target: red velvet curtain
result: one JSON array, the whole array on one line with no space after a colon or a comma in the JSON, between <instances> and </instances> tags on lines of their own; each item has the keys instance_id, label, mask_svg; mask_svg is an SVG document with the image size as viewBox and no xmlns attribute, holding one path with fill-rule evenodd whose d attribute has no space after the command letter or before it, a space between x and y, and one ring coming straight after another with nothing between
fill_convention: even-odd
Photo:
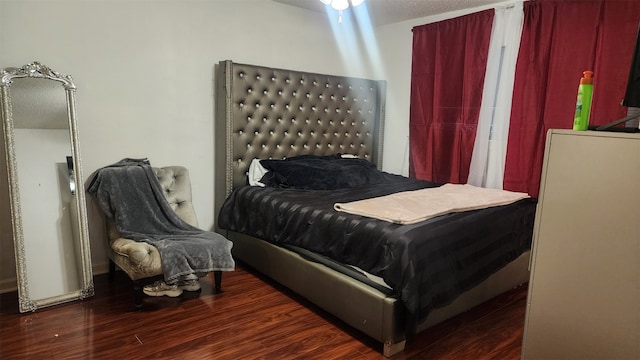
<instances>
[{"instance_id":1,"label":"red velvet curtain","mask_svg":"<svg viewBox=\"0 0 640 360\"><path fill-rule=\"evenodd\" d=\"M594 89L590 125L601 125L626 116L626 108L621 106L625 89L640 18L640 0L548 0L540 1L533 0L524 2L524 25L516 71L504 180L504 189L527 192L534 197L538 196L547 129L572 129L578 84L584 70L594 70Z\"/></svg>"},{"instance_id":2,"label":"red velvet curtain","mask_svg":"<svg viewBox=\"0 0 640 360\"><path fill-rule=\"evenodd\" d=\"M466 183L469 171L480 107L494 11L488 10L481 12L413 28L413 42L410 123L410 176L435 182Z\"/></svg>"}]
</instances>

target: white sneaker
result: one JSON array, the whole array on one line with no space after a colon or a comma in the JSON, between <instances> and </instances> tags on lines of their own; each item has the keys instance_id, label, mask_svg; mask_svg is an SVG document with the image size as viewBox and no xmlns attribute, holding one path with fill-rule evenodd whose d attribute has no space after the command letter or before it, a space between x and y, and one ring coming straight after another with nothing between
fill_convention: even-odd
<instances>
[{"instance_id":1,"label":"white sneaker","mask_svg":"<svg viewBox=\"0 0 640 360\"><path fill-rule=\"evenodd\" d=\"M201 286L198 280L199 279L192 279L190 280L186 280L182 282L179 282L179 285L178 285L181 290L188 291L197 291L201 289Z\"/></svg>"},{"instance_id":2,"label":"white sneaker","mask_svg":"<svg viewBox=\"0 0 640 360\"><path fill-rule=\"evenodd\" d=\"M177 297L182 294L183 290L175 284L171 285L167 284L163 281L157 281L151 285L147 285L143 287L143 291L146 295L153 296L160 296Z\"/></svg>"}]
</instances>

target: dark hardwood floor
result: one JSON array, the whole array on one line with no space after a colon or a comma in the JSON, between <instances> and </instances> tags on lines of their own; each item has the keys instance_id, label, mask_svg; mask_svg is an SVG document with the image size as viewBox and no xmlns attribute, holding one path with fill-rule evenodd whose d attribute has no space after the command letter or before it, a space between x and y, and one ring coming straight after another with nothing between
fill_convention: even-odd
<instances>
[{"instance_id":1,"label":"dark hardwood floor","mask_svg":"<svg viewBox=\"0 0 640 360\"><path fill-rule=\"evenodd\" d=\"M237 270L223 275L223 293L212 293L213 274L202 280L203 288L200 292L185 293L179 298L145 298L142 310L134 310L131 281L120 271L111 283L106 274L95 276L96 295L91 298L23 314L18 313L16 292L0 294L0 359L225 359L383 359L380 344L348 327L332 316L239 263ZM392 359L519 359L525 314L526 286L522 286L420 334L404 351Z\"/></svg>"}]
</instances>

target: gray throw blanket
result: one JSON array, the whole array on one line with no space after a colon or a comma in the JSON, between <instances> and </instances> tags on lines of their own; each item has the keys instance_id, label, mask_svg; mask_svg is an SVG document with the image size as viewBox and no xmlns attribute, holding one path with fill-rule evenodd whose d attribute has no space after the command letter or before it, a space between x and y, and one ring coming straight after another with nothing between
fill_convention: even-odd
<instances>
[{"instance_id":1,"label":"gray throw blanket","mask_svg":"<svg viewBox=\"0 0 640 360\"><path fill-rule=\"evenodd\" d=\"M172 284L182 276L213 271L234 271L235 264L231 254L232 242L219 234L198 229L182 220L171 208L148 160L144 159L124 159L119 162L97 170L88 188L88 192L95 196L104 213L115 221L116 227L123 237L151 244L159 250L165 281Z\"/></svg>"}]
</instances>

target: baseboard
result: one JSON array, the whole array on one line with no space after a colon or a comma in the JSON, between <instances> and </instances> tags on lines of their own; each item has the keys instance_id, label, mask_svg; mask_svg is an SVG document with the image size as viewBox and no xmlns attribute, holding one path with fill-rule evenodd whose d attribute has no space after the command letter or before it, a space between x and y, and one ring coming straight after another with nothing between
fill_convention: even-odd
<instances>
[{"instance_id":1,"label":"baseboard","mask_svg":"<svg viewBox=\"0 0 640 360\"><path fill-rule=\"evenodd\" d=\"M92 268L93 274L94 275L99 275L108 273L108 269L109 265L108 262L104 262L106 263L97 264L93 264Z\"/></svg>"},{"instance_id":2,"label":"baseboard","mask_svg":"<svg viewBox=\"0 0 640 360\"><path fill-rule=\"evenodd\" d=\"M0 279L0 293L5 293L10 292L17 291L17 282L16 278L11 278L7 279ZM94 276L108 273L108 269L109 265L108 262L98 264L93 264L92 269Z\"/></svg>"},{"instance_id":3,"label":"baseboard","mask_svg":"<svg viewBox=\"0 0 640 360\"><path fill-rule=\"evenodd\" d=\"M0 280L0 293L5 293L10 292L17 291L17 285L16 278L12 278L10 279L4 279Z\"/></svg>"}]
</instances>

